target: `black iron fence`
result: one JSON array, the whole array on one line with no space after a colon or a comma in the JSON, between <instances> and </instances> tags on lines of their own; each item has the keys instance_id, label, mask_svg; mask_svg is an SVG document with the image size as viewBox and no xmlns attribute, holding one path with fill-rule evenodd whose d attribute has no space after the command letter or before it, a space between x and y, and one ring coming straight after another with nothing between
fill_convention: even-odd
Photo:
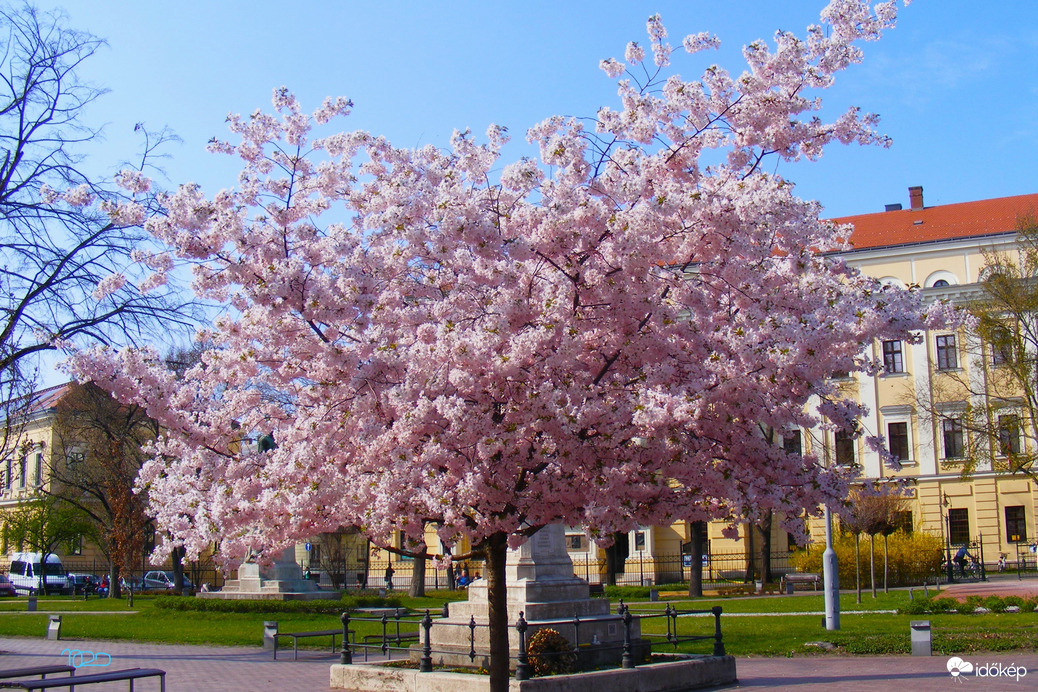
<instances>
[{"instance_id":1,"label":"black iron fence","mask_svg":"<svg viewBox=\"0 0 1038 692\"><path fill-rule=\"evenodd\" d=\"M633 668L646 660L653 647L670 647L674 650L683 643L705 641L712 643L708 653L715 656L725 656L721 621L722 607L716 606L708 610L680 610L667 603L664 610L634 611L621 600L616 614L584 619L577 617L567 619L527 621L521 612L514 626L519 639L514 668L516 680L528 680L532 672L527 634L545 628L555 628L572 632L571 651L538 653L537 656L563 655L575 657L582 643L581 628L592 623L614 622L622 627L623 639L616 643L594 643L598 648L618 650L620 667ZM449 627L467 630L468 653L461 653L473 667L477 667L476 659L488 655L477 643L481 638L477 631L490 629L487 624L478 624L473 617L467 622L449 622L449 605L445 604L442 611L435 614L431 611L417 612L404 609L386 609L380 614L365 615L362 611L346 611L341 614L342 634L341 664L352 665L359 655L366 662L376 657L380 660L391 660L395 657L417 659L419 672L432 672L434 654L458 656L459 649L437 649L433 647L433 627ZM364 634L358 639L354 626L359 623L375 623L379 632ZM666 622L666 632L646 632L644 624L661 618ZM636 620L643 640L648 640L649 648L636 650L636 642L632 635ZM703 628L696 626L703 617L712 617L713 625L709 633L702 635Z\"/></svg>"},{"instance_id":2,"label":"black iron fence","mask_svg":"<svg viewBox=\"0 0 1038 692\"><path fill-rule=\"evenodd\" d=\"M1038 542L1031 544L1016 544L1014 566L1017 572L1018 579L1031 578L1038 577Z\"/></svg>"},{"instance_id":3,"label":"black iron fence","mask_svg":"<svg viewBox=\"0 0 1038 692\"><path fill-rule=\"evenodd\" d=\"M620 565L615 575L615 583L619 586L646 586L687 583L692 572L691 555L671 554L629 558ZM705 583L728 583L760 581L764 570L759 554L751 559L742 551L723 553L715 553L705 556L702 561L702 578ZM416 565L413 560L387 561L371 560L366 573L346 578L345 589L357 588L362 584L369 588L409 589ZM572 556L574 575L596 585L608 583L606 559L585 558ZM431 589L445 589L451 583L446 570L435 568L430 560L426 565L425 586ZM782 575L796 570L791 566L789 551L772 554L770 567L773 581L777 581ZM463 586L458 580L464 569L472 580L478 578L483 574L483 564L477 561L468 561L453 568L455 573L454 584ZM386 568L392 566L392 576L387 578Z\"/></svg>"}]
</instances>

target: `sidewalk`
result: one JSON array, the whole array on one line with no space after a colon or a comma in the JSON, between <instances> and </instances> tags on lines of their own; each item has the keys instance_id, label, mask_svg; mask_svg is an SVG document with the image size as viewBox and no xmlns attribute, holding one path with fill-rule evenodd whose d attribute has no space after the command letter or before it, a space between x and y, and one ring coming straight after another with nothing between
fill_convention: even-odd
<instances>
[{"instance_id":1,"label":"sidewalk","mask_svg":"<svg viewBox=\"0 0 1038 692\"><path fill-rule=\"evenodd\" d=\"M112 668L155 667L167 670L167 692L324 692L329 690L330 665L339 661L326 650L301 651L299 661L293 661L288 651L285 659L271 660L271 653L257 648L143 644L145 643L0 638L0 668L66 663L69 657L60 653L67 648L109 653ZM961 657L976 667L991 663L1026 667L1027 675L1018 681L1011 677L977 677L975 671L954 679L947 670L948 656L926 658L905 656L857 657L737 658L738 684L709 688L715 692L731 690L792 690L798 692L907 692L944 692L966 682L973 691L1038 690L1038 652L1018 654L969 654ZM91 692L126 692L126 682L91 686ZM144 680L134 687L140 692L158 690L158 681ZM84 668L84 672L101 671L106 668Z\"/></svg>"}]
</instances>

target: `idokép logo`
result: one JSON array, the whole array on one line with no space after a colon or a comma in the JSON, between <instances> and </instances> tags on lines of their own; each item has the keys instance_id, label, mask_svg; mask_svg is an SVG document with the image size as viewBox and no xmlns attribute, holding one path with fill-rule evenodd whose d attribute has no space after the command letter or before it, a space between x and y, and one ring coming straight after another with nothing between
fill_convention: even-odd
<instances>
[{"instance_id":1,"label":"idok\u00e9p logo","mask_svg":"<svg viewBox=\"0 0 1038 692\"><path fill-rule=\"evenodd\" d=\"M976 665L959 657L952 657L947 662L947 669L953 678L961 679L971 672L975 678L1015 678L1018 683L1022 677L1026 676L1028 672L1026 667L1018 666L1014 664L1004 665L1000 663L988 663Z\"/></svg>"}]
</instances>

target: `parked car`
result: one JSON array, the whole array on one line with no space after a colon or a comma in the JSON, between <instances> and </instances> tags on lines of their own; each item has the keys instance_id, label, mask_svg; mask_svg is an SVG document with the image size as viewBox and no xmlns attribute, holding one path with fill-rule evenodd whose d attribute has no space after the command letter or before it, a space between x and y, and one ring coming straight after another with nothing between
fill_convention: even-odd
<instances>
[{"instance_id":1,"label":"parked car","mask_svg":"<svg viewBox=\"0 0 1038 692\"><path fill-rule=\"evenodd\" d=\"M0 575L0 596L9 596L14 597L18 595L14 586L8 578L4 575Z\"/></svg>"},{"instance_id":2,"label":"parked car","mask_svg":"<svg viewBox=\"0 0 1038 692\"><path fill-rule=\"evenodd\" d=\"M79 573L68 573L67 579L74 595L91 594L95 593L100 580L97 576L89 574Z\"/></svg>"},{"instance_id":3,"label":"parked car","mask_svg":"<svg viewBox=\"0 0 1038 692\"><path fill-rule=\"evenodd\" d=\"M150 571L145 574L143 582L143 591L165 591L172 592L174 589L174 575L172 571ZM184 591L188 593L193 592L194 587L190 580L185 576L183 582Z\"/></svg>"}]
</instances>

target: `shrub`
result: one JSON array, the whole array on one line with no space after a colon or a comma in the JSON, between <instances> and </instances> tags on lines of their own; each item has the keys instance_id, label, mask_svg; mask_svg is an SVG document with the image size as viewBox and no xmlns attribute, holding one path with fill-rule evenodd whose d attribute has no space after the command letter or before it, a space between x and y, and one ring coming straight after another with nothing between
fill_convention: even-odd
<instances>
[{"instance_id":1,"label":"shrub","mask_svg":"<svg viewBox=\"0 0 1038 692\"><path fill-rule=\"evenodd\" d=\"M887 537L887 560L890 586L918 585L931 580L940 567L943 545L940 537L920 532L906 533L900 530ZM851 588L855 583L855 560L854 539L852 535L842 535L834 538L834 549L837 555L840 585L844 588ZM790 564L800 572L822 573L822 557L825 547L823 543L815 543L790 555ZM862 536L860 542L862 571L861 580L863 589L869 586L869 537ZM876 535L876 570L877 584L882 586L883 570L883 536Z\"/></svg>"},{"instance_id":2,"label":"shrub","mask_svg":"<svg viewBox=\"0 0 1038 692\"><path fill-rule=\"evenodd\" d=\"M285 601L240 599L234 600L187 598L172 596L160 596L155 599L156 607L167 610L205 612L246 613L297 613L338 615L345 610L363 607L401 607L401 601L398 597L356 596L351 595L340 600Z\"/></svg>"},{"instance_id":3,"label":"shrub","mask_svg":"<svg viewBox=\"0 0 1038 692\"><path fill-rule=\"evenodd\" d=\"M534 675L541 676L571 673L574 669L577 657L570 642L557 631L548 627L537 631L530 639L527 645L527 652Z\"/></svg>"},{"instance_id":4,"label":"shrub","mask_svg":"<svg viewBox=\"0 0 1038 692\"><path fill-rule=\"evenodd\" d=\"M994 613L1004 613L1009 603L1007 603L1005 599L996 595L985 597L981 604L983 607Z\"/></svg>"}]
</instances>

